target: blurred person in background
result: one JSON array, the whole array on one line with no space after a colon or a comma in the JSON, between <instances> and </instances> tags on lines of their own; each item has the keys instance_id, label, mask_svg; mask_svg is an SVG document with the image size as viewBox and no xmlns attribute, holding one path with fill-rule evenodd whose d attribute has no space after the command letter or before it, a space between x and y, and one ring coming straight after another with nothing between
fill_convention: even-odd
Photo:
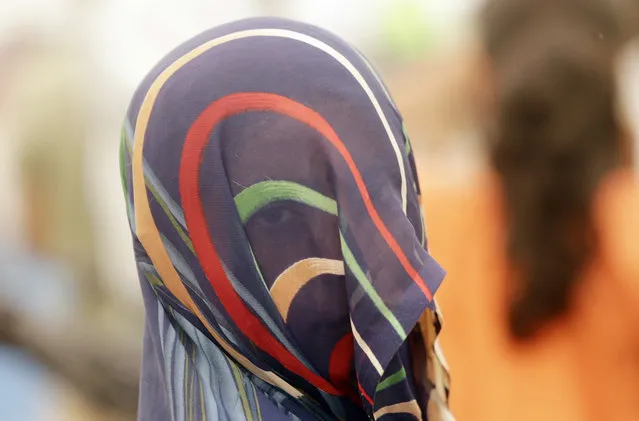
<instances>
[{"instance_id":1,"label":"blurred person in background","mask_svg":"<svg viewBox=\"0 0 639 421\"><path fill-rule=\"evenodd\" d=\"M452 419L447 409L447 375L436 352L435 339L440 324L433 297L445 274L425 250L425 236L419 204L419 185L409 141L403 131L401 116L385 88L364 57L339 38L316 27L280 19L256 19L236 22L206 31L173 50L148 75L134 94L124 125L121 143L121 173L146 312L139 420L279 420Z\"/></svg>"},{"instance_id":2,"label":"blurred person in background","mask_svg":"<svg viewBox=\"0 0 639 421\"><path fill-rule=\"evenodd\" d=\"M51 413L66 420L78 415L82 420L89 411L91 419L99 420L102 413L130 413L136 410L140 345L136 336L127 335L137 321L115 300L109 299L102 277L97 269L93 217L86 194L89 189L86 151L91 131L91 101L87 83L91 68L79 43L70 33L18 24L4 33L0 50L0 62L4 64L0 73L0 93L2 144L3 195L0 204L4 207L0 225L0 345L8 345L0 359L0 364L13 365L0 385L8 402L20 402L20 391L11 384L11 376L28 378L29 372L12 361L11 350L26 362L47 367L42 372L41 391L31 392L49 405L41 411L51 420ZM19 411L14 416L9 405L0 405L3 414L12 419L27 417Z\"/></svg>"},{"instance_id":3,"label":"blurred person in background","mask_svg":"<svg viewBox=\"0 0 639 421\"><path fill-rule=\"evenodd\" d=\"M15 71L11 79L11 113L12 134L17 146L23 202L24 234L27 248L36 256L54 260L64 267L77 282L83 294L82 302L88 311L95 312L104 296L95 263L94 235L92 216L86 199L86 146L89 135L89 99L87 95L87 71L84 58L74 43L59 39L27 33L13 45L18 63L12 62Z\"/></svg>"},{"instance_id":4,"label":"blurred person in background","mask_svg":"<svg viewBox=\"0 0 639 421\"><path fill-rule=\"evenodd\" d=\"M485 81L492 82L486 98L486 153L489 170L468 184L444 190L428 189L424 194L432 254L449 273L438 296L446 321L441 340L454 378L451 407L461 421L538 420L639 420L639 261L636 240L639 236L639 187L632 166L632 141L618 111L615 64L624 39L620 22L608 2L595 0L495 0L488 3L482 16L482 36L488 56Z\"/></svg>"}]
</instances>

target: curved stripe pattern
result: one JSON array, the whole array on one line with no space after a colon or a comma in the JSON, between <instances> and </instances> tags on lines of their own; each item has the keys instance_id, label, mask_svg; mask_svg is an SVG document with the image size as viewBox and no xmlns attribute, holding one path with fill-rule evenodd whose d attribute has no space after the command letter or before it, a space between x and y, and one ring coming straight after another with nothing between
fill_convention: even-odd
<instances>
[{"instance_id":1,"label":"curved stripe pattern","mask_svg":"<svg viewBox=\"0 0 639 421\"><path fill-rule=\"evenodd\" d=\"M202 44L176 60L163 71L151 85L139 110L134 137L133 164L133 173L135 216L137 235L157 269L169 290L194 313L199 312L180 280L164 248L151 213L146 191L143 170L143 147L146 131L152 110L158 95L163 86L180 68L205 52L219 45L235 40L256 36L270 36L287 38L300 41L313 46L332 56L348 70L363 88L375 108L390 139L400 169L401 183L402 209L406 212L406 178L401 151L378 101L359 71L341 54L331 47L320 41L307 35L288 30L274 29L256 29L237 32L217 38ZM423 286L431 296L423 281L420 282ZM328 390L335 390L329 385ZM281 347L274 343L275 348ZM419 276L413 269L414 274Z\"/></svg>"},{"instance_id":2,"label":"curved stripe pattern","mask_svg":"<svg viewBox=\"0 0 639 421\"><path fill-rule=\"evenodd\" d=\"M258 210L271 203L283 200L290 200L303 204L307 204L332 215L337 215L337 203L332 199L325 196L306 186L290 181L281 181L267 180L250 186L238 194L234 200L241 219L242 223L246 223Z\"/></svg>"},{"instance_id":3,"label":"curved stripe pattern","mask_svg":"<svg viewBox=\"0 0 639 421\"><path fill-rule=\"evenodd\" d=\"M270 333L263 323L245 303L231 283L218 254L209 232L209 228L200 196L200 165L205 148L209 141L209 135L221 121L238 113L261 110L266 111L270 110L269 104L273 97L284 98L274 95L254 93L240 93L229 95L218 100L209 105L194 122L188 132L183 146L179 174L179 187L187 225L198 258L212 288L232 320L250 341L254 343L259 349L276 359L289 371L305 379L318 389L335 396L344 394L333 385L304 364L288 349Z\"/></svg>"},{"instance_id":4,"label":"curved stripe pattern","mask_svg":"<svg viewBox=\"0 0 639 421\"><path fill-rule=\"evenodd\" d=\"M326 274L337 275L344 275L344 265L342 261L322 258L309 258L297 262L289 267L277 277L270 290L273 299L284 320L287 320L290 306L297 293L308 283L313 279L320 275Z\"/></svg>"},{"instance_id":5,"label":"curved stripe pattern","mask_svg":"<svg viewBox=\"0 0 639 421\"><path fill-rule=\"evenodd\" d=\"M191 311L199 318L213 337L227 353L248 370L267 383L279 388L294 397L299 397L303 394L287 382L272 372L260 369L247 358L238 352L223 338L215 331L191 298L171 262L151 213L150 205L148 200L143 167L143 150L146 131L154 105L161 89L174 73L191 60L220 42L197 48L174 62L163 71L151 85L139 110L135 126L132 159L132 174L134 194L136 234L168 290Z\"/></svg>"},{"instance_id":6,"label":"curved stripe pattern","mask_svg":"<svg viewBox=\"0 0 639 421\"><path fill-rule=\"evenodd\" d=\"M275 94L261 93L235 93L227 96L210 105L201 115L200 119L208 118L218 123L222 120L240 112L261 111L270 111L282 114L304 123L318 132L336 148L346 163L356 184L368 214L381 235L408 275L424 294L428 301L432 301L432 294L422 277L409 260L395 238L381 218L377 210L373 204L366 184L350 153L334 130L323 117L313 110L298 102ZM198 172L197 164L200 158L201 151L197 153L183 153L183 162L194 174ZM188 201L198 196L195 184L187 193L181 193ZM200 130L205 130L201 126L194 130L195 124L190 132L201 136ZM191 174L186 170L180 169L186 176ZM203 143L209 140L202 138ZM200 208L201 204L193 203ZM212 131L212 126L207 128Z\"/></svg>"},{"instance_id":7,"label":"curved stripe pattern","mask_svg":"<svg viewBox=\"0 0 639 421\"><path fill-rule=\"evenodd\" d=\"M231 24L203 33L172 52L144 81L129 110L136 129L125 123L120 159L131 228L137 240L135 248L148 318L145 346L159 360L162 373L154 374L145 363L146 385L163 375L162 392L147 389L140 406L145 418L156 411L159 397L171 407L165 415L178 419L281 419L282 415L300 419L360 419L410 413L421 418L410 381L399 347L429 304L442 276L440 268L419 245L413 229L417 221L406 215L407 204L414 208L416 175L407 183L413 165L409 141L400 133L401 119L388 92L365 58L348 45L318 29L280 19L256 19ZM221 121L238 114L252 112L279 114L296 120L317 132L318 136L298 136L301 150L315 151L310 142L328 142L333 149L327 159L336 176L329 181L340 183L340 202L292 180L308 175L306 166L282 166L290 156L251 157L250 178L258 182L230 198L227 191L216 188L231 183L225 170L212 167L219 154L233 153L226 147L252 141L252 129L212 133ZM276 202L300 203L334 216L341 240L318 244L296 225L275 226L258 242L257 257L243 227L262 209ZM319 107L328 117L321 116L314 108L324 96L317 97L309 83L329 78L337 91L351 96L372 134L363 140L354 122L336 118L335 110ZM299 293L314 279L327 296L337 295L349 303L350 320L309 323L303 300L314 298ZM268 288L257 264L268 265L273 251L278 252L277 263L288 266ZM274 55L247 40L260 37L296 53L293 63L286 51ZM297 335L315 325L328 340L319 350L306 353L318 336ZM231 59L241 53L271 70L258 66L235 66ZM390 159L383 165L362 148L374 147ZM322 282L317 278L324 273L345 278L345 283ZM281 80L279 67L296 72L305 77ZM370 195L379 193L377 186L387 186L392 201ZM292 173L272 181L271 170L287 168ZM312 257L297 261L302 256L333 256L342 253L343 260ZM323 320L328 305L315 310L316 320ZM232 138L208 149L209 142L219 142L218 134ZM201 55L225 44L231 44L211 55ZM233 218L222 234L217 227ZM202 199L216 203L205 211ZM397 372L385 373L391 361ZM145 142L151 141L152 151L145 152ZM217 76L226 82L222 84L211 83ZM371 258L389 265L372 264Z\"/></svg>"},{"instance_id":8,"label":"curved stripe pattern","mask_svg":"<svg viewBox=\"0 0 639 421\"><path fill-rule=\"evenodd\" d=\"M337 205L335 201L308 187L289 181L277 181L269 180L249 186L235 197L235 203L241 218L244 223L254 214L269 203L273 203L279 200L293 200L326 212L337 217ZM381 298L360 266L347 244L341 232L340 238L344 260L360 285L381 313L396 331L400 338L405 338L407 334L400 323ZM271 289L271 294L285 320L287 319L288 309L295 295L284 298L279 297L284 289L289 294L298 292L310 279L296 279L292 276L311 275L311 273L295 272L285 275L286 271L276 279ZM287 271L292 270L298 271L311 265L315 264L314 272L318 270L318 264L314 261L306 262L302 260L304 266L297 268L294 264ZM294 290L288 290L288 283L300 286ZM334 264L324 263L323 266L329 267ZM277 284L281 284L277 288L274 295L273 290ZM340 275L344 274L342 263ZM322 273L316 273L313 277L320 275ZM284 275L285 279L280 280Z\"/></svg>"}]
</instances>

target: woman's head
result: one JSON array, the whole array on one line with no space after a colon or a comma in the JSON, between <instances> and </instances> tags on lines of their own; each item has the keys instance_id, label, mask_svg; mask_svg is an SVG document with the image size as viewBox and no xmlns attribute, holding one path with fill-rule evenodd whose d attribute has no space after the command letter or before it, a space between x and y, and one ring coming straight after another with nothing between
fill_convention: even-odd
<instances>
[{"instance_id":1,"label":"woman's head","mask_svg":"<svg viewBox=\"0 0 639 421\"><path fill-rule=\"evenodd\" d=\"M416 173L410 145L403 131L402 120L384 86L364 58L353 47L326 31L301 23L268 17L235 22L206 31L173 50L150 72L134 96L128 112L122 144L121 168L148 317L154 323L159 304L172 319L172 325L185 320L191 323L186 333L196 330L213 338L197 342L196 349L220 348L257 379L309 404L308 398L341 419L359 419L383 407L414 400L410 387L396 386L401 394L385 393L377 400L375 392L383 374L409 334L429 305L444 273L425 250ZM163 321L149 328L154 339L165 337ZM366 344L367 356L354 349L354 337Z\"/></svg>"},{"instance_id":2,"label":"woman's head","mask_svg":"<svg viewBox=\"0 0 639 421\"><path fill-rule=\"evenodd\" d=\"M400 202L414 225L421 230L412 164L404 158L406 147L401 118L382 84L361 55L337 37L304 24L276 19L256 19L233 24L249 28L235 39L222 37L220 45L204 45L202 54L192 56L161 88L148 123L144 153L148 162L158 168L156 174L161 182L175 186L177 195L188 196L177 182L188 179L183 167L192 164L198 172L199 189L206 225L214 240L240 242L246 239L266 282L270 285L281 272L296 261L319 255L334 259L341 257L338 223L346 223L335 218L338 209L324 198L350 197L355 186L351 170L356 169L389 199L398 192ZM190 136L203 131L207 132L207 141L198 155L184 156L192 144ZM145 81L131 103L130 115L140 116L140 104L149 90ZM359 204L352 208L344 199L339 205L341 215L355 215L364 209ZM239 254L236 246L218 250L229 262L238 261ZM237 267L245 279L255 269L241 262ZM335 134L344 145L336 145L330 134ZM205 119L206 112L215 117L215 121ZM322 40L319 44L308 32ZM214 29L222 33L226 26ZM347 149L359 148L355 154ZM236 206L241 218L236 218Z\"/></svg>"},{"instance_id":3,"label":"woman's head","mask_svg":"<svg viewBox=\"0 0 639 421\"><path fill-rule=\"evenodd\" d=\"M489 134L489 150L491 163L502 184L508 226L508 253L514 274L508 320L511 334L518 339L529 338L548 322L566 312L578 280L598 247L590 207L597 186L610 172L627 162L629 156L616 113L614 58L621 41L621 31L614 14L605 2L593 0L512 0L490 2L483 16L483 37L491 60L494 86L496 121Z\"/></svg>"}]
</instances>

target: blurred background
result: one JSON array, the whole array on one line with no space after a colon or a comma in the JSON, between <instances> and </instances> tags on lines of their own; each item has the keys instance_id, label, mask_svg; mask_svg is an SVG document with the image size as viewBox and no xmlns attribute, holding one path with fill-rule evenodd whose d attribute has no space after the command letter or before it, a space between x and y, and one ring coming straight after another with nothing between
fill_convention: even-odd
<instances>
[{"instance_id":1,"label":"blurred background","mask_svg":"<svg viewBox=\"0 0 639 421\"><path fill-rule=\"evenodd\" d=\"M3 0L0 9L0 419L8 421L135 420L143 316L120 183L117 153L121 123L130 97L145 73L170 49L200 31L231 20L258 15L276 15L305 21L327 28L359 47L378 68L402 111L417 155L423 183L448 182L472 171L478 164L474 93L483 82L476 78L473 59L477 53L473 16L482 0L174 0ZM637 61L630 53L623 83L632 85ZM628 110L639 110L631 95L627 95ZM436 177L446 168L446 177Z\"/></svg>"}]
</instances>

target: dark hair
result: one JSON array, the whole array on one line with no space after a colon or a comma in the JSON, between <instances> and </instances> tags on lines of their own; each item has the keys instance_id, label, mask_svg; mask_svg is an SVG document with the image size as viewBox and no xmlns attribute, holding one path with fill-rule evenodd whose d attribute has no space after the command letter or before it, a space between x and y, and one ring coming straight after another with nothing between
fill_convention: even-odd
<instances>
[{"instance_id":1,"label":"dark hair","mask_svg":"<svg viewBox=\"0 0 639 421\"><path fill-rule=\"evenodd\" d=\"M489 2L482 16L484 42L492 62L496 99L496 125L489 135L491 163L500 180L504 193L508 233L508 256L514 273L508 319L510 331L515 338L521 340L532 337L547 323L567 312L576 283L597 245L590 213L593 194L598 184L611 170L620 165L623 153L621 129L616 116L614 56L621 42L621 34L613 12L603 0L495 0Z\"/></svg>"}]
</instances>

